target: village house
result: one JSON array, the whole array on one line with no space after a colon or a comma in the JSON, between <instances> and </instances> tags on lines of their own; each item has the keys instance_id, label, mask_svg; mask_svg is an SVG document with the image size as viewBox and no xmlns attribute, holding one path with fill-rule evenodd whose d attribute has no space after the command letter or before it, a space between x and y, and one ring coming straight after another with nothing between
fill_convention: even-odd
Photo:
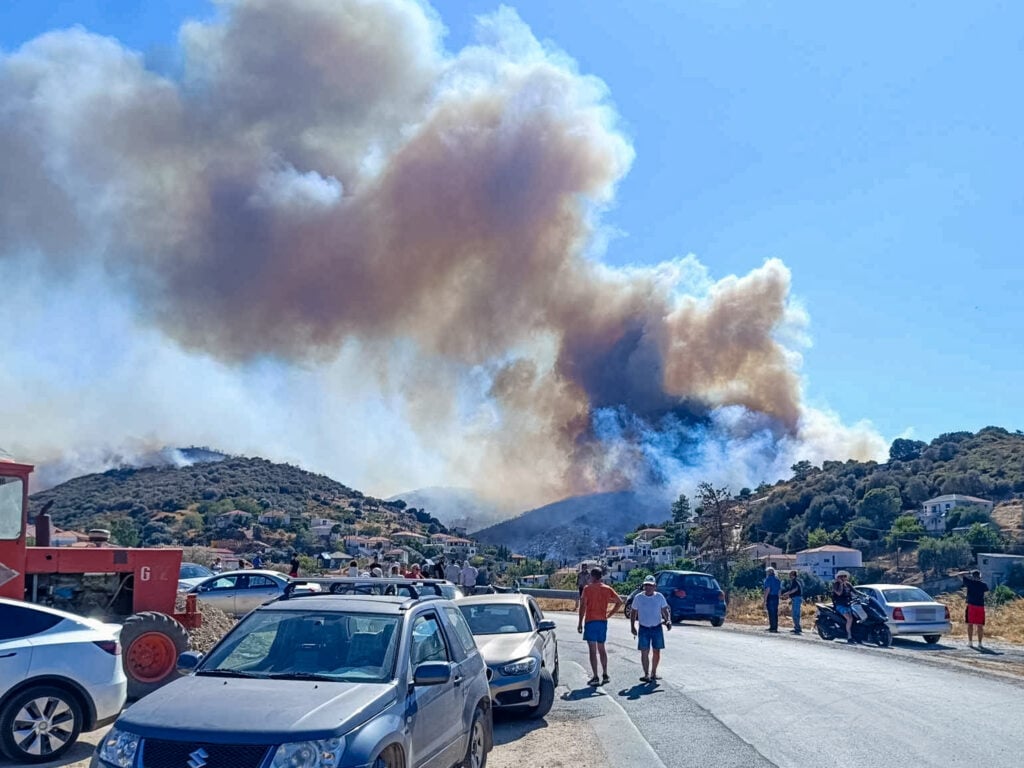
<instances>
[{"instance_id":1,"label":"village house","mask_svg":"<svg viewBox=\"0 0 1024 768\"><path fill-rule=\"evenodd\" d=\"M263 525L274 527L286 527L291 525L292 517L290 513L279 510L268 510L260 513L258 517L258 522Z\"/></svg>"},{"instance_id":2,"label":"village house","mask_svg":"<svg viewBox=\"0 0 1024 768\"><path fill-rule=\"evenodd\" d=\"M834 545L827 545L811 549L807 549L796 553L795 569L811 573L826 579L832 579L839 570L862 567L862 554L860 550Z\"/></svg>"},{"instance_id":3,"label":"village house","mask_svg":"<svg viewBox=\"0 0 1024 768\"><path fill-rule=\"evenodd\" d=\"M666 530L662 528L646 528L637 531L636 539L638 540L651 541L665 534Z\"/></svg>"},{"instance_id":4,"label":"village house","mask_svg":"<svg viewBox=\"0 0 1024 768\"><path fill-rule=\"evenodd\" d=\"M217 527L224 528L234 525L239 526L244 526L248 524L251 518L250 514L241 510L233 510L216 515L215 522Z\"/></svg>"},{"instance_id":5,"label":"village house","mask_svg":"<svg viewBox=\"0 0 1024 768\"><path fill-rule=\"evenodd\" d=\"M402 530L391 533L390 537L393 541L400 542L407 542L411 543L424 542L428 540L428 536L414 532L405 530Z\"/></svg>"},{"instance_id":6,"label":"village house","mask_svg":"<svg viewBox=\"0 0 1024 768\"><path fill-rule=\"evenodd\" d=\"M475 542L471 540L457 537L450 537L443 547L443 551L446 557L450 557L458 559L467 559L476 556L478 550Z\"/></svg>"},{"instance_id":7,"label":"village house","mask_svg":"<svg viewBox=\"0 0 1024 768\"><path fill-rule=\"evenodd\" d=\"M666 546L653 548L651 552L651 561L657 565L673 565L678 558L676 546Z\"/></svg>"},{"instance_id":8,"label":"village house","mask_svg":"<svg viewBox=\"0 0 1024 768\"><path fill-rule=\"evenodd\" d=\"M779 555L783 553L782 549L776 546L765 543L755 543L740 548L739 553L739 558L754 561L758 561L766 556L773 555Z\"/></svg>"},{"instance_id":9,"label":"village house","mask_svg":"<svg viewBox=\"0 0 1024 768\"><path fill-rule=\"evenodd\" d=\"M536 574L524 576L520 579L520 585L526 587L545 588L548 584L548 575L544 574Z\"/></svg>"},{"instance_id":10,"label":"village house","mask_svg":"<svg viewBox=\"0 0 1024 768\"><path fill-rule=\"evenodd\" d=\"M773 555L768 555L758 558L758 562L761 562L765 568L770 567L781 573L787 573L791 570L797 570L797 554L775 554Z\"/></svg>"},{"instance_id":11,"label":"village house","mask_svg":"<svg viewBox=\"0 0 1024 768\"><path fill-rule=\"evenodd\" d=\"M977 558L977 568L981 573L981 577L991 589L1005 582L1011 567L1016 564L1024 564L1024 555L996 553L978 553Z\"/></svg>"},{"instance_id":12,"label":"village house","mask_svg":"<svg viewBox=\"0 0 1024 768\"><path fill-rule=\"evenodd\" d=\"M925 501L915 515L926 531L933 533L937 532L941 533L946 530L946 518L953 509L967 507L975 507L991 514L994 505L992 501L977 497L957 494L947 494Z\"/></svg>"}]
</instances>

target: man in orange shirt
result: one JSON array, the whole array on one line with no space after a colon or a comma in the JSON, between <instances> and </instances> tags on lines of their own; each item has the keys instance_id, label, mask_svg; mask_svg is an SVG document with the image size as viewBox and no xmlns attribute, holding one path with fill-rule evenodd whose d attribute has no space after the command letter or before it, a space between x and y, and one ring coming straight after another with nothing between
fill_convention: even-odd
<instances>
[{"instance_id":1,"label":"man in orange shirt","mask_svg":"<svg viewBox=\"0 0 1024 768\"><path fill-rule=\"evenodd\" d=\"M612 588L602 582L603 570L596 567L590 570L590 583L584 588L580 598L578 632L583 633L583 639L589 644L589 653L593 676L588 682L591 687L609 683L607 652L605 647L608 619L622 606L622 599ZM600 658L603 675L599 679L598 672L598 658Z\"/></svg>"}]
</instances>

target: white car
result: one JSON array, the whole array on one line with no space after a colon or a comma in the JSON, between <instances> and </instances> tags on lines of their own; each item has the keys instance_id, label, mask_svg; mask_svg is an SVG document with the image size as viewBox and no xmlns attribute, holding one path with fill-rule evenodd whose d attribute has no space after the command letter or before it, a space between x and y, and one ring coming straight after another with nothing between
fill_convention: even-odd
<instances>
[{"instance_id":1,"label":"white car","mask_svg":"<svg viewBox=\"0 0 1024 768\"><path fill-rule=\"evenodd\" d=\"M199 564L187 562L182 562L180 567L178 587L178 592L185 592L203 581L215 573L209 568Z\"/></svg>"},{"instance_id":2,"label":"white car","mask_svg":"<svg viewBox=\"0 0 1024 768\"><path fill-rule=\"evenodd\" d=\"M925 641L930 644L938 643L942 635L951 632L951 624L949 610L945 605L936 601L928 594L916 586L896 584L869 584L856 586L858 590L875 599L886 613L888 617L888 625L893 636L912 635L922 635Z\"/></svg>"},{"instance_id":3,"label":"white car","mask_svg":"<svg viewBox=\"0 0 1024 768\"><path fill-rule=\"evenodd\" d=\"M123 671L119 637L120 627L46 607L0 598L0 752L19 762L43 762L55 760L74 744L81 732L96 730L114 721L124 706L127 694L127 680Z\"/></svg>"}]
</instances>

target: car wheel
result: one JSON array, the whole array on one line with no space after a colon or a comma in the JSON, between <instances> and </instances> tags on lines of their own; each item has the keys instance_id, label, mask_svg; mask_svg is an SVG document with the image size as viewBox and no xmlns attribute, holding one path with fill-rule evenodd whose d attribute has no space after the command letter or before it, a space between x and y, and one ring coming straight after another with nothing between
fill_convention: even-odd
<instances>
[{"instance_id":1,"label":"car wheel","mask_svg":"<svg viewBox=\"0 0 1024 768\"><path fill-rule=\"evenodd\" d=\"M535 718L542 718L548 714L554 702L555 684L552 676L548 670L542 669L540 673L538 703L535 707L530 710L530 717Z\"/></svg>"},{"instance_id":2,"label":"car wheel","mask_svg":"<svg viewBox=\"0 0 1024 768\"><path fill-rule=\"evenodd\" d=\"M76 698L65 690L51 686L40 686L25 690L11 698L0 714L0 741L6 754L15 761L29 763L49 762L57 759L74 745L82 729L82 709Z\"/></svg>"},{"instance_id":3,"label":"car wheel","mask_svg":"<svg viewBox=\"0 0 1024 768\"><path fill-rule=\"evenodd\" d=\"M892 637L889 627L885 625L874 627L869 636L869 642L883 648L887 648L891 645Z\"/></svg>"},{"instance_id":4,"label":"car wheel","mask_svg":"<svg viewBox=\"0 0 1024 768\"><path fill-rule=\"evenodd\" d=\"M724 618L717 617L710 619L710 624L714 627L721 627L724 622Z\"/></svg>"},{"instance_id":5,"label":"car wheel","mask_svg":"<svg viewBox=\"0 0 1024 768\"><path fill-rule=\"evenodd\" d=\"M128 699L138 699L178 677L177 662L179 655L189 648L189 634L174 618L162 613L147 611L130 616L124 621L120 635L122 650L122 663L128 682L127 689Z\"/></svg>"},{"instance_id":6,"label":"car wheel","mask_svg":"<svg viewBox=\"0 0 1024 768\"><path fill-rule=\"evenodd\" d=\"M933 634L929 635L924 635L923 639L924 639L927 644L933 645L938 643L941 639L941 635L937 634Z\"/></svg>"},{"instance_id":7,"label":"car wheel","mask_svg":"<svg viewBox=\"0 0 1024 768\"><path fill-rule=\"evenodd\" d=\"M373 764L373 768L404 768L405 762L401 750L395 746L390 746L383 751L376 759Z\"/></svg>"},{"instance_id":8,"label":"car wheel","mask_svg":"<svg viewBox=\"0 0 1024 768\"><path fill-rule=\"evenodd\" d=\"M487 740L485 718L484 711L479 708L475 711L470 731L466 756L463 761L461 768L485 768L487 761Z\"/></svg>"}]
</instances>

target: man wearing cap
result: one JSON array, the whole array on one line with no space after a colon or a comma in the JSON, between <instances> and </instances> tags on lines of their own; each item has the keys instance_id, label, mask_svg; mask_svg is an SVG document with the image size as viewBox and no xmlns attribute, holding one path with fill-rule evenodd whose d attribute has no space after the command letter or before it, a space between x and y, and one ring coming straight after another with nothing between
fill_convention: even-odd
<instances>
[{"instance_id":1,"label":"man wearing cap","mask_svg":"<svg viewBox=\"0 0 1024 768\"><path fill-rule=\"evenodd\" d=\"M631 634L638 639L638 648L640 652L643 675L639 680L645 683L658 681L657 671L660 660L660 652L665 646L662 625L671 631L671 619L669 606L664 595L656 591L656 583L654 575L647 575L643 582L643 591L634 596L631 603L630 618ZM640 625L638 633L637 620ZM653 647L653 654L649 653Z\"/></svg>"}]
</instances>

